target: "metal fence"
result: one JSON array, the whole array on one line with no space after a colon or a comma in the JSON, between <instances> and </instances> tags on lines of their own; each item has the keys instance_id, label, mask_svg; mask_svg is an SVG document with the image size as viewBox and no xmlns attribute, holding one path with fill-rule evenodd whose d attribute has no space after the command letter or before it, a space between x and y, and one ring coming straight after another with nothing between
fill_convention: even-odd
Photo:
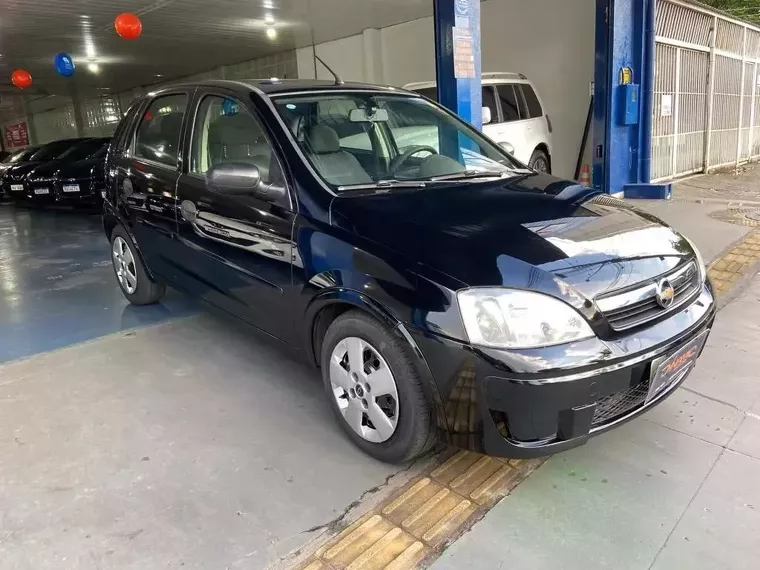
<instances>
[{"instance_id":1,"label":"metal fence","mask_svg":"<svg viewBox=\"0 0 760 570\"><path fill-rule=\"evenodd\" d=\"M652 180L658 181L760 159L760 28L724 16L682 0L658 0L656 16L656 41L652 144Z\"/></svg>"}]
</instances>

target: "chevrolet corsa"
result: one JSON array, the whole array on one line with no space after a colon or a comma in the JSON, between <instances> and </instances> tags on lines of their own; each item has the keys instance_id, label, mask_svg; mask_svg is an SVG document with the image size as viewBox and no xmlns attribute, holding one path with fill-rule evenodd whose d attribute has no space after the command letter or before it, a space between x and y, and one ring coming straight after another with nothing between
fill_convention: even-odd
<instances>
[{"instance_id":1,"label":"chevrolet corsa","mask_svg":"<svg viewBox=\"0 0 760 570\"><path fill-rule=\"evenodd\" d=\"M205 300L300 351L321 372L328 404L348 437L365 452L383 461L402 462L421 454L438 440L494 455L527 458L565 450L634 417L667 398L692 370L714 322L715 302L702 259L692 243L659 220L595 190L526 169L501 148L447 110L416 94L393 88L334 81L212 81L164 88L135 102L121 122L109 149L103 220L118 284L131 304L158 303L167 285Z\"/></svg>"}]
</instances>

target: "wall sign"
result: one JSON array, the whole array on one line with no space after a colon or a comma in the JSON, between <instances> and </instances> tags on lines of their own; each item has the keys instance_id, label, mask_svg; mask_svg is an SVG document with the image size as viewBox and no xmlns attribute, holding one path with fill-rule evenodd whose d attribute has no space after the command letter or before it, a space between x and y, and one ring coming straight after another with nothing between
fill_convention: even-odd
<instances>
[{"instance_id":1,"label":"wall sign","mask_svg":"<svg viewBox=\"0 0 760 570\"><path fill-rule=\"evenodd\" d=\"M9 125L5 125L4 130L5 143L7 148L21 148L29 145L29 140L27 124L26 121Z\"/></svg>"},{"instance_id":2,"label":"wall sign","mask_svg":"<svg viewBox=\"0 0 760 570\"><path fill-rule=\"evenodd\" d=\"M663 94L661 101L661 117L671 117L673 112L672 94Z\"/></svg>"},{"instance_id":3,"label":"wall sign","mask_svg":"<svg viewBox=\"0 0 760 570\"><path fill-rule=\"evenodd\" d=\"M456 79L467 79L475 77L475 64L472 33L468 28L453 27L453 37L454 75Z\"/></svg>"}]
</instances>

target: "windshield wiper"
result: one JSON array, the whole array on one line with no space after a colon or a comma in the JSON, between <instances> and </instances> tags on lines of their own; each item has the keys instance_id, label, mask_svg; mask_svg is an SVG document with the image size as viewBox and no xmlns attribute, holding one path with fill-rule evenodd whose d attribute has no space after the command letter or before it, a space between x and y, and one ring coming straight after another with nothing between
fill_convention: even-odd
<instances>
[{"instance_id":1,"label":"windshield wiper","mask_svg":"<svg viewBox=\"0 0 760 570\"><path fill-rule=\"evenodd\" d=\"M451 174L433 177L429 180L433 182L441 181L445 181L462 179L481 178L507 178L512 172L490 172L474 171L470 170Z\"/></svg>"},{"instance_id":2,"label":"windshield wiper","mask_svg":"<svg viewBox=\"0 0 760 570\"><path fill-rule=\"evenodd\" d=\"M416 188L420 189L425 188L425 181L408 181L392 179L387 179L385 180L379 180L375 182L340 186L336 189L339 191L372 189L377 190L385 190L393 188Z\"/></svg>"}]
</instances>

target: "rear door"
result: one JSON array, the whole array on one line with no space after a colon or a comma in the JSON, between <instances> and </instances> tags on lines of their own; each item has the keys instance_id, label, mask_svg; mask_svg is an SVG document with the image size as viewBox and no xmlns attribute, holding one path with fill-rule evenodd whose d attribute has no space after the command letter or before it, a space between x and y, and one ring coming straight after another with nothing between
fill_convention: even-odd
<instances>
[{"instance_id":1,"label":"rear door","mask_svg":"<svg viewBox=\"0 0 760 570\"><path fill-rule=\"evenodd\" d=\"M122 207L122 213L131 229L144 259L150 270L168 279L172 276L172 242L176 226L175 192L181 164L185 161L181 151L184 120L192 93L185 91L168 91L160 94L141 106L135 130L127 148L112 159L109 177L118 202Z\"/></svg>"},{"instance_id":2,"label":"rear door","mask_svg":"<svg viewBox=\"0 0 760 570\"><path fill-rule=\"evenodd\" d=\"M287 309L292 285L292 267L293 257L292 229L295 216L289 193L283 197L270 200L251 194L231 195L209 190L205 179L212 167L225 163L253 164L259 168L262 182L269 185L288 186L284 169L270 135L252 107L223 89L199 89L196 98L192 134L189 138L189 162L178 183L178 215L177 224L178 248L174 258L183 286L211 303L232 313L277 338L290 341L292 334L291 311Z\"/></svg>"},{"instance_id":3,"label":"rear door","mask_svg":"<svg viewBox=\"0 0 760 570\"><path fill-rule=\"evenodd\" d=\"M537 148L540 144L546 144L547 148L551 149L551 134L549 130L549 121L545 113L541 103L532 85L528 83L516 85L523 100L523 109L520 114L528 118L527 124L529 125L528 133L530 143L533 149Z\"/></svg>"}]
</instances>

